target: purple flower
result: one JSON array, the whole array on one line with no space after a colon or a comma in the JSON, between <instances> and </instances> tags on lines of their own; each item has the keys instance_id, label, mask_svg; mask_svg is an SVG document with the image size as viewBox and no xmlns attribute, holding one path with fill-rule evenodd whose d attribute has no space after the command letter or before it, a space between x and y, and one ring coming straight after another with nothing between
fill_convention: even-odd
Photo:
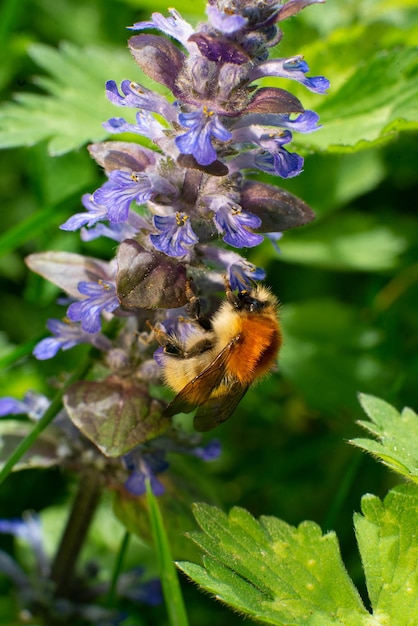
<instances>
[{"instance_id":1,"label":"purple flower","mask_svg":"<svg viewBox=\"0 0 418 626\"><path fill-rule=\"evenodd\" d=\"M116 295L116 287L111 283L100 279L96 282L91 282L81 281L78 285L78 289L81 294L88 296L87 298L79 302L75 302L70 305L67 311L67 315L72 321L81 322L82 329L88 333L98 333L101 328L101 316L102 312L112 313L120 304Z\"/></svg>"},{"instance_id":2,"label":"purple flower","mask_svg":"<svg viewBox=\"0 0 418 626\"><path fill-rule=\"evenodd\" d=\"M142 109L160 114L161 116L169 121L176 121L177 115L177 109L175 105L169 103L166 98L136 83L126 80L122 81L121 86L122 96L119 92L115 81L111 80L106 83L106 95L111 102L119 106L125 106Z\"/></svg>"},{"instance_id":3,"label":"purple flower","mask_svg":"<svg viewBox=\"0 0 418 626\"><path fill-rule=\"evenodd\" d=\"M43 547L43 541L41 524L38 515L26 511L22 519L0 519L0 533L12 534L14 536L22 539L28 543L32 548L36 557L36 561L38 569L38 574L43 575L47 575L49 571L49 563Z\"/></svg>"},{"instance_id":4,"label":"purple flower","mask_svg":"<svg viewBox=\"0 0 418 626\"><path fill-rule=\"evenodd\" d=\"M208 5L206 9L206 12L213 27L217 30L226 35L232 35L246 26L248 22L248 19L238 14L225 13L219 10L217 7Z\"/></svg>"},{"instance_id":5,"label":"purple flower","mask_svg":"<svg viewBox=\"0 0 418 626\"><path fill-rule=\"evenodd\" d=\"M33 351L33 355L39 360L45 360L54 357L60 349L65 351L81 343L88 343L103 351L108 350L111 344L109 340L103 335L94 331L94 335L77 325L65 320L63 321L56 319L49 319L47 322L47 327L54 336L43 339L36 345Z\"/></svg>"},{"instance_id":6,"label":"purple flower","mask_svg":"<svg viewBox=\"0 0 418 626\"><path fill-rule=\"evenodd\" d=\"M69 218L65 223L60 226L60 229L68 231L74 231L84 226L92 226L99 221L107 218L107 207L99 205L95 203L92 195L88 194L84 194L82 197L82 203L87 210L87 212L78 213Z\"/></svg>"},{"instance_id":7,"label":"purple flower","mask_svg":"<svg viewBox=\"0 0 418 626\"><path fill-rule=\"evenodd\" d=\"M288 178L296 176L302 171L304 160L301 156L296 153L290 153L278 143L276 145L276 150L271 152L262 152L255 155L254 164L260 169L268 173L278 175L284 178Z\"/></svg>"},{"instance_id":8,"label":"purple flower","mask_svg":"<svg viewBox=\"0 0 418 626\"><path fill-rule=\"evenodd\" d=\"M243 212L240 206L221 196L211 201L211 207L215 212L214 221L218 231L223 235L223 241L237 248L252 247L259 245L264 239L262 235L251 232L248 228L259 228L262 220L258 217L249 213Z\"/></svg>"},{"instance_id":9,"label":"purple flower","mask_svg":"<svg viewBox=\"0 0 418 626\"><path fill-rule=\"evenodd\" d=\"M164 126L154 118L152 114L144 110L141 110L136 113L136 124L130 124L123 118L112 118L103 124L103 126L109 133L123 133L127 132L131 133L135 133L146 137L153 141L156 141L164 136Z\"/></svg>"},{"instance_id":10,"label":"purple flower","mask_svg":"<svg viewBox=\"0 0 418 626\"><path fill-rule=\"evenodd\" d=\"M202 165L208 165L214 162L217 158L217 153L212 144L212 137L222 141L226 141L230 140L232 136L231 132L222 125L217 114L203 106L203 109L187 113L181 113L179 116L179 123L190 130L184 134L176 137L175 142L177 147L182 154L192 154L198 163Z\"/></svg>"},{"instance_id":11,"label":"purple flower","mask_svg":"<svg viewBox=\"0 0 418 626\"><path fill-rule=\"evenodd\" d=\"M112 223L109 225L99 223L94 228L86 229L82 228L80 235L82 241L87 242L103 236L118 242L122 242L126 239L134 237L137 232L137 230L127 222L122 223Z\"/></svg>"},{"instance_id":12,"label":"purple flower","mask_svg":"<svg viewBox=\"0 0 418 626\"><path fill-rule=\"evenodd\" d=\"M249 75L249 83L257 79L267 76L276 76L295 80L303 84L311 91L321 94L325 94L330 86L329 80L322 76L312 77L307 77L306 74L309 70L308 64L304 61L302 56L294 56L296 57L269 60L253 68Z\"/></svg>"},{"instance_id":13,"label":"purple flower","mask_svg":"<svg viewBox=\"0 0 418 626\"><path fill-rule=\"evenodd\" d=\"M220 456L221 452L221 445L219 440L215 439L209 441L206 445L202 446L197 446L191 449L191 454L205 461L208 462L215 460Z\"/></svg>"},{"instance_id":14,"label":"purple flower","mask_svg":"<svg viewBox=\"0 0 418 626\"><path fill-rule=\"evenodd\" d=\"M127 468L131 473L125 484L125 488L131 493L136 496L144 495L146 488L145 480L149 478L152 491L156 496L162 495L165 489L161 482L155 476L164 471L169 467L169 463L165 460L165 451L161 449L157 449L152 451L144 451L140 446L123 457Z\"/></svg>"},{"instance_id":15,"label":"purple flower","mask_svg":"<svg viewBox=\"0 0 418 626\"><path fill-rule=\"evenodd\" d=\"M152 20L135 23L130 29L133 30L156 29L175 39L187 47L189 38L194 32L193 27L185 21L179 13L175 9L171 8L167 11L170 13L170 17L166 18L159 13L152 13Z\"/></svg>"},{"instance_id":16,"label":"purple flower","mask_svg":"<svg viewBox=\"0 0 418 626\"><path fill-rule=\"evenodd\" d=\"M108 207L108 217L110 222L123 222L128 219L130 206L133 201L140 205L150 200L159 194L166 195L171 195L176 193L176 188L170 181L156 174L147 174L143 172L130 172L119 170L113 170L109 175L109 180L96 190L93 195L95 202Z\"/></svg>"},{"instance_id":17,"label":"purple flower","mask_svg":"<svg viewBox=\"0 0 418 626\"><path fill-rule=\"evenodd\" d=\"M109 181L103 184L93 195L95 202L107 207L109 220L112 222L123 222L127 220L131 203L135 200L139 204L144 203L152 197L153 192L149 176L141 172L129 172L118 170L114 170L109 175Z\"/></svg>"},{"instance_id":18,"label":"purple flower","mask_svg":"<svg viewBox=\"0 0 418 626\"><path fill-rule=\"evenodd\" d=\"M155 248L169 256L180 257L188 253L189 247L198 243L198 239L192 229L189 217L183 213L177 212L176 214L165 216L154 216L154 224L156 229L160 231L160 234L151 234L150 239Z\"/></svg>"},{"instance_id":19,"label":"purple flower","mask_svg":"<svg viewBox=\"0 0 418 626\"><path fill-rule=\"evenodd\" d=\"M228 279L232 290L237 290L241 291L247 289L253 285L255 281L264 280L266 274L263 269L255 266L247 261L243 259L230 265L228 271Z\"/></svg>"},{"instance_id":20,"label":"purple flower","mask_svg":"<svg viewBox=\"0 0 418 626\"><path fill-rule=\"evenodd\" d=\"M50 402L48 398L38 393L29 391L24 395L23 400L18 400L12 397L6 397L0 398L0 416L21 414L25 414L33 420L37 420L41 418L50 405Z\"/></svg>"}]
</instances>

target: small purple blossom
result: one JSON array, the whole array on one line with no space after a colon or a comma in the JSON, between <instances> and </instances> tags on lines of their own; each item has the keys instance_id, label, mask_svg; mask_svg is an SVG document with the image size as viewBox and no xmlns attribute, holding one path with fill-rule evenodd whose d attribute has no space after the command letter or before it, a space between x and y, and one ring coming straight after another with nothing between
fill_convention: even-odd
<instances>
[{"instance_id":1,"label":"small purple blossom","mask_svg":"<svg viewBox=\"0 0 418 626\"><path fill-rule=\"evenodd\" d=\"M144 495L146 488L146 479L149 479L152 491L156 496L162 495L166 490L161 482L157 479L156 475L165 471L170 466L165 457L165 451L161 449L157 449L152 451L144 451L139 447L125 455L124 460L127 468L131 473L125 483L125 488L131 493L136 496Z\"/></svg>"},{"instance_id":2,"label":"small purple blossom","mask_svg":"<svg viewBox=\"0 0 418 626\"><path fill-rule=\"evenodd\" d=\"M253 285L255 281L259 281L265 279L265 272L262 268L256 267L254 265L244 260L239 261L230 265L228 271L228 279L232 290L237 290L241 291L247 289Z\"/></svg>"},{"instance_id":3,"label":"small purple blossom","mask_svg":"<svg viewBox=\"0 0 418 626\"><path fill-rule=\"evenodd\" d=\"M60 349L64 351L70 349L79 344L88 343L103 351L108 350L110 346L110 342L105 336L100 333L95 331L92 333L88 332L78 325L66 320L62 321L57 319L49 319L47 322L47 327L54 337L48 337L40 341L35 347L33 351L34 356L39 360L46 360L54 357Z\"/></svg>"},{"instance_id":4,"label":"small purple blossom","mask_svg":"<svg viewBox=\"0 0 418 626\"><path fill-rule=\"evenodd\" d=\"M81 240L85 242L91 241L100 237L106 237L117 242L121 242L136 235L137 230L127 222L121 223L112 223L108 225L100 223L95 226L95 227L87 229L83 228L80 234Z\"/></svg>"},{"instance_id":5,"label":"small purple blossom","mask_svg":"<svg viewBox=\"0 0 418 626\"><path fill-rule=\"evenodd\" d=\"M107 281L100 280L96 283L92 282L81 281L78 286L79 292L88 297L80 302L75 302L70 305L67 311L67 315L72 321L81 322L82 329L88 333L98 333L101 328L101 316L102 312L112 313L119 305L115 285Z\"/></svg>"},{"instance_id":6,"label":"small purple blossom","mask_svg":"<svg viewBox=\"0 0 418 626\"><path fill-rule=\"evenodd\" d=\"M169 103L166 98L138 84L127 80L122 81L121 86L122 96L119 92L115 81L111 80L106 83L106 94L109 100L115 105L142 109L160 114L161 116L169 121L175 121L177 117L177 110L175 105Z\"/></svg>"},{"instance_id":7,"label":"small purple blossom","mask_svg":"<svg viewBox=\"0 0 418 626\"><path fill-rule=\"evenodd\" d=\"M179 116L179 123L190 130L184 134L177 136L175 140L176 146L182 154L192 154L198 163L202 165L209 165L217 159L217 153L212 144L212 137L225 142L230 140L232 136L231 132L224 127L215 113L203 106L203 109L187 113L181 113Z\"/></svg>"},{"instance_id":8,"label":"small purple blossom","mask_svg":"<svg viewBox=\"0 0 418 626\"><path fill-rule=\"evenodd\" d=\"M144 203L152 197L153 191L150 178L145 173L139 172L129 172L118 170L113 170L109 176L109 181L103 184L93 195L94 201L106 207L107 207L109 220L112 222L124 222L128 217L131 203L135 201L139 204Z\"/></svg>"},{"instance_id":9,"label":"small purple blossom","mask_svg":"<svg viewBox=\"0 0 418 626\"><path fill-rule=\"evenodd\" d=\"M202 446L200 445L195 447L191 449L191 454L207 462L215 460L220 457L221 451L221 445L220 440L214 439L209 441L206 445Z\"/></svg>"},{"instance_id":10,"label":"small purple blossom","mask_svg":"<svg viewBox=\"0 0 418 626\"><path fill-rule=\"evenodd\" d=\"M182 17L175 9L169 8L170 17L167 18L159 13L152 13L152 20L148 21L138 22L129 28L132 30L157 29L175 39L187 47L189 38L194 32L193 27L187 22Z\"/></svg>"},{"instance_id":11,"label":"small purple blossom","mask_svg":"<svg viewBox=\"0 0 418 626\"><path fill-rule=\"evenodd\" d=\"M238 14L224 13L214 6L208 5L206 9L206 12L213 27L223 33L223 34L230 35L240 30L247 25L248 19Z\"/></svg>"},{"instance_id":12,"label":"small purple blossom","mask_svg":"<svg viewBox=\"0 0 418 626\"><path fill-rule=\"evenodd\" d=\"M306 74L309 70L308 64L304 61L302 56L294 56L296 57L269 60L253 68L249 76L249 81L252 82L257 79L267 76L277 76L283 78L288 78L299 82L312 91L321 94L325 94L330 86L330 81L322 76L312 77L307 77Z\"/></svg>"},{"instance_id":13,"label":"small purple blossom","mask_svg":"<svg viewBox=\"0 0 418 626\"><path fill-rule=\"evenodd\" d=\"M261 227L261 222L260 218L254 215L244 212L240 206L232 203L220 197L215 199L211 203L211 208L215 210L214 221L217 228L223 235L223 240L230 245L239 248L258 246L263 240L263 236L252 232L248 229L257 228Z\"/></svg>"},{"instance_id":14,"label":"small purple blossom","mask_svg":"<svg viewBox=\"0 0 418 626\"><path fill-rule=\"evenodd\" d=\"M301 173L305 159L296 153L290 153L277 142L275 151L267 152L261 152L255 155L254 164L260 169L268 173L278 175L284 178L288 178L296 176Z\"/></svg>"},{"instance_id":15,"label":"small purple blossom","mask_svg":"<svg viewBox=\"0 0 418 626\"><path fill-rule=\"evenodd\" d=\"M154 216L154 227L161 232L158 234L151 234L150 239L155 248L163 253L173 257L181 257L188 253L189 247L197 243L198 239L192 229L189 218L186 214L177 212L176 214L165 216Z\"/></svg>"},{"instance_id":16,"label":"small purple blossom","mask_svg":"<svg viewBox=\"0 0 418 626\"><path fill-rule=\"evenodd\" d=\"M143 204L161 194L165 196L177 194L176 187L169 181L165 178L157 174L140 172L129 172L121 170L113 170L109 175L109 180L93 193L94 202L108 207L108 220L115 223L127 221L129 216L131 203L134 201L139 205Z\"/></svg>"},{"instance_id":17,"label":"small purple blossom","mask_svg":"<svg viewBox=\"0 0 418 626\"><path fill-rule=\"evenodd\" d=\"M87 210L87 212L78 213L69 218L65 223L60 226L60 230L73 231L77 230L83 226L91 227L98 222L107 218L107 207L96 204L91 194L84 194L82 197L82 203Z\"/></svg>"},{"instance_id":18,"label":"small purple blossom","mask_svg":"<svg viewBox=\"0 0 418 626\"><path fill-rule=\"evenodd\" d=\"M48 408L50 404L49 399L38 393L29 391L24 396L22 400L18 400L12 397L6 397L0 398L0 417L8 415L15 415L24 414L36 421L40 419Z\"/></svg>"},{"instance_id":19,"label":"small purple blossom","mask_svg":"<svg viewBox=\"0 0 418 626\"><path fill-rule=\"evenodd\" d=\"M139 110L136 114L136 124L130 124L123 118L110 118L107 122L103 123L103 127L110 133L125 133L125 132L138 134L146 137L154 141L156 141L162 137L164 133L164 126L154 118L152 114L144 110Z\"/></svg>"}]
</instances>

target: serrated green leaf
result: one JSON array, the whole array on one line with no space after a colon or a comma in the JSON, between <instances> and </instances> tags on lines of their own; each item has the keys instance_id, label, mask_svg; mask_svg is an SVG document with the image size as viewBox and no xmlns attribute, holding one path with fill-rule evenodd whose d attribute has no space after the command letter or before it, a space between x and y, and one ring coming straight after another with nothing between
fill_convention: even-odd
<instances>
[{"instance_id":1,"label":"serrated green leaf","mask_svg":"<svg viewBox=\"0 0 418 626\"><path fill-rule=\"evenodd\" d=\"M333 93L332 88L329 96L316 107L321 116L323 127L320 132L298 137L298 142L311 149L335 151L355 151L381 144L395 137L401 131L418 129L418 57L416 48L405 48L379 52L373 56L361 61L348 79Z\"/></svg>"},{"instance_id":2,"label":"serrated green leaf","mask_svg":"<svg viewBox=\"0 0 418 626\"><path fill-rule=\"evenodd\" d=\"M110 117L117 115L117 108L108 101L105 95L105 82L111 78L117 82L126 78L139 79L146 85L148 79L143 79L129 54L124 49L94 46L82 49L68 43L63 43L59 51L38 43L30 48L30 54L37 63L50 74L50 77L37 78L35 82L49 93L49 96L22 92L15 97L16 102L6 103L0 110L0 148L7 148L21 146L31 146L47 139L50 154L56 156L75 149L91 141L102 141L107 135L101 124Z\"/></svg>"},{"instance_id":3,"label":"serrated green leaf","mask_svg":"<svg viewBox=\"0 0 418 626\"><path fill-rule=\"evenodd\" d=\"M356 533L366 578L368 592L374 614L379 617L379 624L391 624L399 626L412 626L418 622L418 535L416 531L418 515L418 489L416 485L402 485L391 491L382 502L375 496L369 494L362 498L362 514L356 514L354 519Z\"/></svg>"},{"instance_id":4,"label":"serrated green leaf","mask_svg":"<svg viewBox=\"0 0 418 626\"><path fill-rule=\"evenodd\" d=\"M356 625L368 623L370 616L364 607L359 596L342 563L337 540L334 533L322 534L318 525L312 522L305 522L296 528L272 517L263 517L257 522L245 509L233 508L228 516L218 509L204 504L198 504L193 508L196 518L203 532L190 534L191 538L209 555L204 560L205 568L182 562L177 564L187 575L235 609L265 623L281 625L327 626L333 624Z\"/></svg>"},{"instance_id":5,"label":"serrated green leaf","mask_svg":"<svg viewBox=\"0 0 418 626\"><path fill-rule=\"evenodd\" d=\"M408 408L404 409L401 414L392 406L379 398L370 395L360 394L359 399L362 407L372 422L358 422L362 426L378 439L378 442L368 439L359 438L351 440L351 443L367 451L393 470L418 483L418 416L414 411Z\"/></svg>"}]
</instances>

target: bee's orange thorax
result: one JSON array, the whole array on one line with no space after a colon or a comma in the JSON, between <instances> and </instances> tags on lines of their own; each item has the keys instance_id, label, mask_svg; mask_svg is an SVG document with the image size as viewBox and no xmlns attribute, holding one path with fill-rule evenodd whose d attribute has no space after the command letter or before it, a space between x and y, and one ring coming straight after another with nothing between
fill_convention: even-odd
<instances>
[{"instance_id":1,"label":"bee's orange thorax","mask_svg":"<svg viewBox=\"0 0 418 626\"><path fill-rule=\"evenodd\" d=\"M255 379L269 372L274 364L282 341L278 320L268 316L259 315L243 317L239 334L239 340L231 354L228 364L229 373L235 376L241 383L245 385L253 383Z\"/></svg>"}]
</instances>

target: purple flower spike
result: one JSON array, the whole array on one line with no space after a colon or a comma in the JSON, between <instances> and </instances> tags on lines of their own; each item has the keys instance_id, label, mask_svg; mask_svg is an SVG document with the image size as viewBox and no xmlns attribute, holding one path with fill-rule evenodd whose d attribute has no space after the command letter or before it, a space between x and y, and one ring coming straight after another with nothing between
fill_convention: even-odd
<instances>
[{"instance_id":1,"label":"purple flower spike","mask_svg":"<svg viewBox=\"0 0 418 626\"><path fill-rule=\"evenodd\" d=\"M223 239L228 244L238 248L251 247L259 245L265 239L262 235L251 232L248 228L257 228L261 226L261 221L259 217L248 213L243 212L239 205L233 205L229 202L223 204L220 200L220 205L216 212L214 219L216 225L219 231L224 234Z\"/></svg>"},{"instance_id":2,"label":"purple flower spike","mask_svg":"<svg viewBox=\"0 0 418 626\"><path fill-rule=\"evenodd\" d=\"M222 141L229 141L232 136L231 132L224 127L220 122L218 117L213 111L209 111L205 106L201 110L188 113L181 113L179 116L179 123L190 130L184 134L176 137L175 142L177 147L182 154L192 154L198 163L202 165L208 165L214 162L217 158L217 154L211 143L212 136Z\"/></svg>"},{"instance_id":3,"label":"purple flower spike","mask_svg":"<svg viewBox=\"0 0 418 626\"><path fill-rule=\"evenodd\" d=\"M81 281L78 286L80 293L89 297L79 302L75 302L70 305L67 311L68 317L73 321L81 322L82 329L88 333L98 333L101 329L101 313L104 312L112 313L119 305L114 284L99 279L98 283Z\"/></svg>"},{"instance_id":4,"label":"purple flower spike","mask_svg":"<svg viewBox=\"0 0 418 626\"><path fill-rule=\"evenodd\" d=\"M150 237L152 243L156 249L163 253L173 257L181 257L188 253L190 246L198 243L198 239L192 229L189 217L183 213L177 212L176 214L167 216L154 216L154 224L157 230L161 231L160 234L151 234Z\"/></svg>"},{"instance_id":5,"label":"purple flower spike","mask_svg":"<svg viewBox=\"0 0 418 626\"><path fill-rule=\"evenodd\" d=\"M69 218L65 223L60 226L60 229L68 231L73 231L77 230L83 226L92 226L101 220L107 219L107 207L96 204L91 194L84 194L82 197L82 203L87 210L87 212L78 213Z\"/></svg>"}]
</instances>

